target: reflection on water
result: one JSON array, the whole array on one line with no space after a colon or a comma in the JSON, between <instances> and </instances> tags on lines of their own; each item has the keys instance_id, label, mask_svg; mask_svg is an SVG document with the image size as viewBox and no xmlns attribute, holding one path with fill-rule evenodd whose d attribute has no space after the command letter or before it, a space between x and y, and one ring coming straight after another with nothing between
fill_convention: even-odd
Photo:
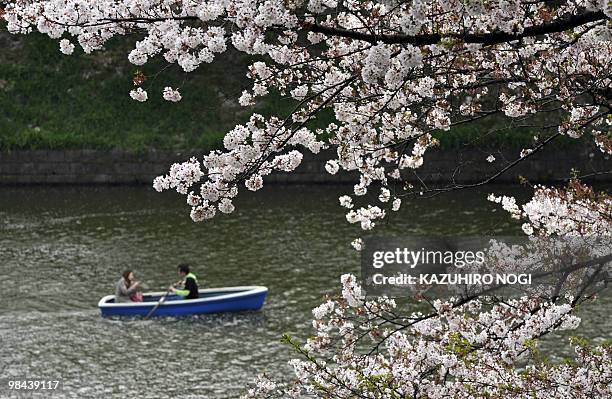
<instances>
[{"instance_id":1,"label":"reflection on water","mask_svg":"<svg viewBox=\"0 0 612 399\"><path fill-rule=\"evenodd\" d=\"M348 187L271 187L239 199L236 213L204 224L192 224L182 197L137 187L81 188L3 188L0 194L0 284L3 293L0 308L0 365L7 365L8 376L64 377L65 397L122 397L157 398L185 397L220 398L237 397L258 372L267 371L273 375L289 371L286 362L293 354L278 341L284 331L303 338L310 334L310 311L326 293L336 292L340 274L359 271L359 259L348 243L359 233L358 228L347 224L337 199ZM96 305L100 297L110 293L122 270L132 268L148 290L160 290L176 280L175 264L186 261L191 262L202 286L266 285L270 290L263 312L149 320L100 318ZM393 235L426 234L518 234L518 224L485 200L486 192L463 192L453 195L408 203L375 233ZM585 334L604 338L611 328L605 312L591 312L585 319ZM501 192L513 192L507 188L492 189Z\"/></svg>"}]
</instances>

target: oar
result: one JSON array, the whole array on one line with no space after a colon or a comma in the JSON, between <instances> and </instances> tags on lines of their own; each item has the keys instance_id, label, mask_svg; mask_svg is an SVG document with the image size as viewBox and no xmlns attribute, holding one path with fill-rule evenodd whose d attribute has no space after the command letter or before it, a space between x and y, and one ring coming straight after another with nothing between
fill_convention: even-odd
<instances>
[{"instance_id":1,"label":"oar","mask_svg":"<svg viewBox=\"0 0 612 399\"><path fill-rule=\"evenodd\" d=\"M168 295L171 291L169 288L163 296L162 296L158 302L154 307L144 318L144 320L147 320L157 309L165 300ZM180 281L178 282L173 284L172 286L173 288L176 284L180 283Z\"/></svg>"},{"instance_id":2,"label":"oar","mask_svg":"<svg viewBox=\"0 0 612 399\"><path fill-rule=\"evenodd\" d=\"M171 291L169 290L167 290L165 294L162 296L158 302L144 318L144 320L147 320L157 309L165 300L168 295Z\"/></svg>"}]
</instances>

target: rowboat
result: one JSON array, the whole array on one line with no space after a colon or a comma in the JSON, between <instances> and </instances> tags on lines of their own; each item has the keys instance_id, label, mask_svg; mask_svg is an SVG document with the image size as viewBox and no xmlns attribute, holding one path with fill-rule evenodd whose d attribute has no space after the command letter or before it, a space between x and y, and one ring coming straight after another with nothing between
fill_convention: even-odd
<instances>
[{"instance_id":1,"label":"rowboat","mask_svg":"<svg viewBox=\"0 0 612 399\"><path fill-rule=\"evenodd\" d=\"M182 316L203 314L257 310L262 309L268 290L265 286L240 286L236 287L208 288L199 290L199 299L183 299L179 296L171 294L166 297L155 311L153 316ZM108 295L102 298L98 304L102 316L146 316L159 302L166 292L143 293L143 302L115 303L115 295Z\"/></svg>"}]
</instances>

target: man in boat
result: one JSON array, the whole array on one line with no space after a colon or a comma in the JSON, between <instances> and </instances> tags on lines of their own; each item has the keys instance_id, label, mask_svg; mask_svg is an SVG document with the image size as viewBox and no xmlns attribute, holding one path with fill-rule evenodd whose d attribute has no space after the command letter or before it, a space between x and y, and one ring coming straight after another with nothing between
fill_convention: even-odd
<instances>
[{"instance_id":1,"label":"man in boat","mask_svg":"<svg viewBox=\"0 0 612 399\"><path fill-rule=\"evenodd\" d=\"M197 279L195 275L190 272L190 268L188 264L183 263L178 265L177 269L178 273L182 280L179 284L178 288L174 285L169 287L169 291L183 297L182 299L195 299L199 298Z\"/></svg>"}]
</instances>

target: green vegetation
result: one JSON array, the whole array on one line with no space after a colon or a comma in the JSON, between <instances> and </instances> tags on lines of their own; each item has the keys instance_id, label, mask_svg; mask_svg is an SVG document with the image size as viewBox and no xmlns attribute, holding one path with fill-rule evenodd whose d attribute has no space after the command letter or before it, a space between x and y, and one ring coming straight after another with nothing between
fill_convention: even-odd
<instances>
[{"instance_id":1,"label":"green vegetation","mask_svg":"<svg viewBox=\"0 0 612 399\"><path fill-rule=\"evenodd\" d=\"M37 34L24 37L0 32L0 130L0 148L7 149L27 148L31 149L78 148L111 149L116 148L139 150L148 148L169 149L197 148L208 149L221 147L223 134L237 123L246 121L253 110L243 108L237 104L238 95L249 83L245 75L249 61L246 57L234 53L225 55L217 62L204 66L188 75L175 65L170 67L158 60L144 66L141 70L149 77L144 85L149 93L149 100L144 103L135 102L128 96L132 87L132 78L137 69L126 60L131 43L112 43L106 51L85 54L77 49L72 57L59 53L57 42ZM254 109L265 115L276 113L285 114L292 107L289 101L276 97L272 97ZM180 87L184 100L173 104L162 99L161 92L165 86Z\"/></svg>"},{"instance_id":2,"label":"green vegetation","mask_svg":"<svg viewBox=\"0 0 612 399\"><path fill-rule=\"evenodd\" d=\"M176 65L169 66L159 58L141 68L147 79L144 85L149 94L149 100L142 104L129 98L133 77L138 69L127 61L127 54L133 45L133 40L110 43L106 51L84 54L78 47L73 56L60 54L57 42L39 34L24 36L10 35L0 27L0 134L0 149L55 149L78 148L103 149L119 148L140 151L150 148L163 149L210 149L221 148L223 135L236 124L245 122L253 111L268 115L286 116L292 108L292 102L279 96L269 96L253 109L241 107L236 103L241 91L250 85L245 75L250 60L246 55L233 52L222 55L216 62L202 66L193 73L186 74ZM523 129L508 129L485 134L500 125L500 120L491 119L479 123L460 126L449 132L436 133L443 147L458 148L467 145L497 148L501 146L520 148L533 146L533 132ZM183 99L180 103L171 103L162 99L161 92L165 86L180 87ZM332 119L331 112L326 112L315 122L317 126L324 126Z\"/></svg>"},{"instance_id":3,"label":"green vegetation","mask_svg":"<svg viewBox=\"0 0 612 399\"><path fill-rule=\"evenodd\" d=\"M498 117L490 117L477 122L455 126L448 131L438 131L433 133L433 136L439 139L442 148L453 148L472 147L496 149L509 148L517 149L528 148L532 148L538 143L533 141L535 136L539 136L539 140L544 139L550 134L550 132L540 136L538 129L529 129L514 127L510 125L503 126L508 121ZM566 137L559 137L553 146L563 147L569 145L573 145L577 140Z\"/></svg>"}]
</instances>

